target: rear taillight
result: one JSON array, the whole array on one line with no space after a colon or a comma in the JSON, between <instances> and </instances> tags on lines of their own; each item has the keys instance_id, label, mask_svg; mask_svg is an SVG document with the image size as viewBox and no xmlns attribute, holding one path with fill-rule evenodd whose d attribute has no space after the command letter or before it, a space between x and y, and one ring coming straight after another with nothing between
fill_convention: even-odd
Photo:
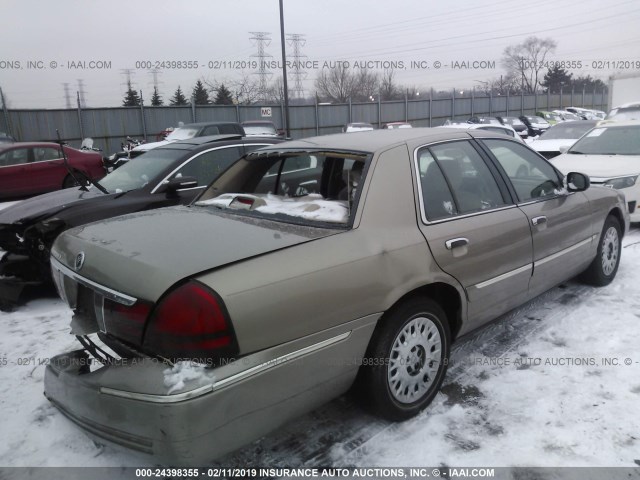
<instances>
[{"instance_id":1,"label":"rear taillight","mask_svg":"<svg viewBox=\"0 0 640 480\"><path fill-rule=\"evenodd\" d=\"M138 300L133 306L126 306L108 299L104 299L104 324L106 332L130 344L138 346L141 344L146 320L152 308L152 304Z\"/></svg>"},{"instance_id":2,"label":"rear taillight","mask_svg":"<svg viewBox=\"0 0 640 480\"><path fill-rule=\"evenodd\" d=\"M207 364L217 364L222 358L230 358L237 354L238 350L233 330L222 301L216 293L198 282L191 281L173 290L158 303L147 323L143 341L143 351L174 360L191 360Z\"/></svg>"}]
</instances>

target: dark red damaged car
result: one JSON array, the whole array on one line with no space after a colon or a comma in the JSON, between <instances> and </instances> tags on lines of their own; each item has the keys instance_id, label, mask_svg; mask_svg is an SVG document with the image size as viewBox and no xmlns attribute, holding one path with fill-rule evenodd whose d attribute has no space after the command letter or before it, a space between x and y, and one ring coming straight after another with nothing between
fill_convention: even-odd
<instances>
[{"instance_id":1,"label":"dark red damaged car","mask_svg":"<svg viewBox=\"0 0 640 480\"><path fill-rule=\"evenodd\" d=\"M15 198L31 196L74 186L76 181L66 168L60 145L56 143L46 142L18 142L14 143L0 144L0 198ZM101 155L95 152L85 152L66 146L63 146L69 165L74 171L78 171L93 179L101 179L106 173Z\"/></svg>"}]
</instances>

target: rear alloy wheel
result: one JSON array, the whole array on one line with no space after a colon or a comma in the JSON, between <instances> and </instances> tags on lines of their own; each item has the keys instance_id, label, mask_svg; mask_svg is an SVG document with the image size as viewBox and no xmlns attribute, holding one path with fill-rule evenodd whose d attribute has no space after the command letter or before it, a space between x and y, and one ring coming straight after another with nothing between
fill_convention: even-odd
<instances>
[{"instance_id":1,"label":"rear alloy wheel","mask_svg":"<svg viewBox=\"0 0 640 480\"><path fill-rule=\"evenodd\" d=\"M431 402L439 390L445 375L449 357L450 335L445 313L437 303L429 299L413 299L402 304L390 311L376 330L372 338L361 372L362 385L366 392L365 400L377 414L394 421L403 420L414 416Z\"/></svg>"},{"instance_id":2,"label":"rear alloy wheel","mask_svg":"<svg viewBox=\"0 0 640 480\"><path fill-rule=\"evenodd\" d=\"M621 247L621 229L620 224L617 218L613 216L609 216L606 220L600 237L596 256L591 264L582 276L584 281L595 286L604 286L609 284L615 277L620 263Z\"/></svg>"}]
</instances>

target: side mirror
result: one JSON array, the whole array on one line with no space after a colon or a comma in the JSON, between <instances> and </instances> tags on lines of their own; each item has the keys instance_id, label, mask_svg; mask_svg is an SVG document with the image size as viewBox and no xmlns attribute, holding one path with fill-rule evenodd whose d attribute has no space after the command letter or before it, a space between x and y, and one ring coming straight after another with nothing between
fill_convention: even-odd
<instances>
[{"instance_id":1,"label":"side mirror","mask_svg":"<svg viewBox=\"0 0 640 480\"><path fill-rule=\"evenodd\" d=\"M569 172L565 178L565 186L569 192L577 192L584 191L590 187L590 180L588 176L584 174L576 172Z\"/></svg>"},{"instance_id":2,"label":"side mirror","mask_svg":"<svg viewBox=\"0 0 640 480\"><path fill-rule=\"evenodd\" d=\"M198 187L198 182L196 178L188 176L183 177L175 177L167 181L164 185L164 191L168 193L174 193L180 190Z\"/></svg>"},{"instance_id":3,"label":"side mirror","mask_svg":"<svg viewBox=\"0 0 640 480\"><path fill-rule=\"evenodd\" d=\"M560 146L559 148L559 152L561 153L565 153L569 150L570 146Z\"/></svg>"}]
</instances>

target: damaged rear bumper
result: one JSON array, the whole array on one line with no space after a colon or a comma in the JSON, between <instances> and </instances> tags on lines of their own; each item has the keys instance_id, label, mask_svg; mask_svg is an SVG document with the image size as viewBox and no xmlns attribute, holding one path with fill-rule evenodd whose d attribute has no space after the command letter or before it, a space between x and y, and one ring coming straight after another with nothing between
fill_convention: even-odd
<instances>
[{"instance_id":1,"label":"damaged rear bumper","mask_svg":"<svg viewBox=\"0 0 640 480\"><path fill-rule=\"evenodd\" d=\"M345 392L355 379L358 367L354 362L335 360L356 358L363 355L377 319L377 315L355 321L350 324L253 354L219 367L203 369L201 377L187 381L178 391L172 392L166 381L173 371L171 366L150 358L129 359L90 370L91 356L84 350L77 350L54 357L47 366L45 376L45 395L63 414L99 441L129 448L153 456L165 465L203 465L256 439L281 425Z\"/></svg>"}]
</instances>

